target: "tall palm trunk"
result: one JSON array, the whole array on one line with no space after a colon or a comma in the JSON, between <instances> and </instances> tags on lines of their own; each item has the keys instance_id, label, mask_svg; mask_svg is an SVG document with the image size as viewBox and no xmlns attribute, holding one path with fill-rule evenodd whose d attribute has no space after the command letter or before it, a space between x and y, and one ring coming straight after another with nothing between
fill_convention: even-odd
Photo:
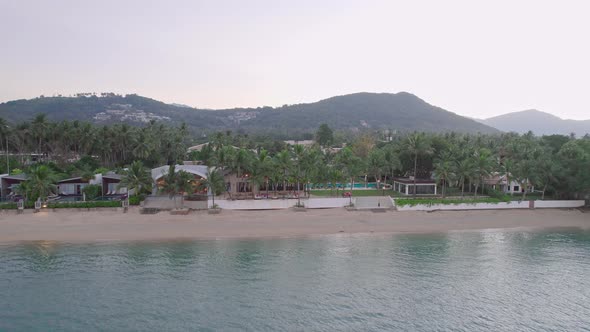
<instances>
[{"instance_id":1,"label":"tall palm trunk","mask_svg":"<svg viewBox=\"0 0 590 332\"><path fill-rule=\"evenodd\" d=\"M349 204L352 205L352 196L354 185L354 177L352 177L351 180L351 189L349 199Z\"/></svg>"},{"instance_id":2,"label":"tall palm trunk","mask_svg":"<svg viewBox=\"0 0 590 332\"><path fill-rule=\"evenodd\" d=\"M417 179L416 181L417 177L416 175L417 169L417 158L418 154L416 152L414 160L414 168L413 191L413 196L415 199L417 192L416 187Z\"/></svg>"},{"instance_id":3,"label":"tall palm trunk","mask_svg":"<svg viewBox=\"0 0 590 332\"><path fill-rule=\"evenodd\" d=\"M462 187L461 197L464 197L464 191L465 183L465 179L462 179L461 182L461 189Z\"/></svg>"}]
</instances>

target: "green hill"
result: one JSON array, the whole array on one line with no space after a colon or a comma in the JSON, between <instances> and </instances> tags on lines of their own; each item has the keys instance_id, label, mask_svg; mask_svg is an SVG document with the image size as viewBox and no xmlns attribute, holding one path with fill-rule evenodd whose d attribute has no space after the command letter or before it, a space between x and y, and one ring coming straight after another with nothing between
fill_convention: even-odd
<instances>
[{"instance_id":1,"label":"green hill","mask_svg":"<svg viewBox=\"0 0 590 332\"><path fill-rule=\"evenodd\" d=\"M392 129L400 131L416 131L439 132L453 131L471 133L493 133L498 131L493 128L429 104L414 95L402 92L395 94L358 93L330 98L313 103L292 105L275 108L268 107L215 110L196 109L175 104L168 104L138 95L119 95L108 93L97 95L79 95L75 97L43 97L27 100L16 100L0 104L0 116L13 123L29 120L36 114L44 112L49 120L73 120L88 121L98 124L107 124L123 122L138 126L152 120L178 124L184 121L197 135L219 130L239 130L244 132L278 134L286 137L315 131L320 123L326 123L331 127L337 129L362 130L366 128L375 129Z\"/></svg>"},{"instance_id":2,"label":"green hill","mask_svg":"<svg viewBox=\"0 0 590 332\"><path fill-rule=\"evenodd\" d=\"M590 133L590 120L576 120L562 119L554 115L536 110L524 110L526 111L514 112L497 116L479 121L482 123L504 131L510 131L522 134L531 131L537 135L551 135L553 134L568 135L572 132L580 137Z\"/></svg>"}]
</instances>

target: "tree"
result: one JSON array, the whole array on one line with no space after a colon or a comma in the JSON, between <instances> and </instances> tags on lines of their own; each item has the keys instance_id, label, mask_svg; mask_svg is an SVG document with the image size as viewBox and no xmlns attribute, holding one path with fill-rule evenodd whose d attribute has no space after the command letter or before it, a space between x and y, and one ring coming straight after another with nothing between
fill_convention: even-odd
<instances>
[{"instance_id":1,"label":"tree","mask_svg":"<svg viewBox=\"0 0 590 332\"><path fill-rule=\"evenodd\" d=\"M85 199L88 200L93 200L101 195L101 193L102 189L100 185L92 184L88 185L83 188L83 192L85 195Z\"/></svg>"},{"instance_id":2,"label":"tree","mask_svg":"<svg viewBox=\"0 0 590 332\"><path fill-rule=\"evenodd\" d=\"M175 208L178 208L176 196L180 194L182 195L191 191L195 186L195 181L193 175L184 171L180 171L176 172L175 165L170 165L168 172L164 177L164 184L160 191L168 194L170 198L174 200L174 204ZM181 207L183 206L182 199L181 201Z\"/></svg>"},{"instance_id":3,"label":"tree","mask_svg":"<svg viewBox=\"0 0 590 332\"><path fill-rule=\"evenodd\" d=\"M47 135L47 131L49 127L45 114L37 114L33 120L31 124L34 137L37 143L37 153L43 153L43 141Z\"/></svg>"},{"instance_id":4,"label":"tree","mask_svg":"<svg viewBox=\"0 0 590 332\"><path fill-rule=\"evenodd\" d=\"M55 194L57 191L57 187L54 183L56 182L56 178L55 174L48 166L44 165L39 165L31 168L28 173L28 178L23 182L25 183L24 187L28 189L27 196L30 200L37 200L38 197L43 201L45 201L49 195Z\"/></svg>"},{"instance_id":5,"label":"tree","mask_svg":"<svg viewBox=\"0 0 590 332\"><path fill-rule=\"evenodd\" d=\"M331 128L326 124L325 123L320 125L316 133L316 140L320 146L324 146L323 147L331 145L334 140L333 132Z\"/></svg>"},{"instance_id":6,"label":"tree","mask_svg":"<svg viewBox=\"0 0 590 332\"><path fill-rule=\"evenodd\" d=\"M6 163L6 173L10 173L10 167L8 143L8 139L10 132L10 128L8 124L4 118L0 118L0 149L1 151L5 145Z\"/></svg>"},{"instance_id":7,"label":"tree","mask_svg":"<svg viewBox=\"0 0 590 332\"><path fill-rule=\"evenodd\" d=\"M414 163L413 174L413 179L414 185L413 196L416 197L416 183L417 177L418 157L422 155L429 155L433 153L433 149L431 147L430 142L426 136L422 133L415 133L408 136L405 141L403 145L403 149L408 153L413 156Z\"/></svg>"},{"instance_id":8,"label":"tree","mask_svg":"<svg viewBox=\"0 0 590 332\"><path fill-rule=\"evenodd\" d=\"M224 177L222 173L219 169L208 167L208 175L207 179L204 179L201 183L206 186L211 194L212 198L212 206L215 207L215 196L222 194L225 189Z\"/></svg>"},{"instance_id":9,"label":"tree","mask_svg":"<svg viewBox=\"0 0 590 332\"><path fill-rule=\"evenodd\" d=\"M127 169L123 170L122 175L121 181L118 185L118 188L126 187L128 191L134 191L134 195L137 195L144 191L148 191L147 189L151 188L153 181L150 174L141 161L134 161Z\"/></svg>"},{"instance_id":10,"label":"tree","mask_svg":"<svg viewBox=\"0 0 590 332\"><path fill-rule=\"evenodd\" d=\"M452 180L454 176L453 167L453 159L451 153L446 152L441 154L441 155L435 162L434 167L437 180L442 183L442 197L445 198L446 188L446 184Z\"/></svg>"},{"instance_id":11,"label":"tree","mask_svg":"<svg viewBox=\"0 0 590 332\"><path fill-rule=\"evenodd\" d=\"M472 162L468 159L461 159L463 160L458 160L454 163L453 168L453 173L455 174L456 178L461 186L461 196L464 197L465 188L465 184L466 180L472 177L474 173L474 168Z\"/></svg>"},{"instance_id":12,"label":"tree","mask_svg":"<svg viewBox=\"0 0 590 332\"><path fill-rule=\"evenodd\" d=\"M359 175L364 168L363 160L353 154L352 150L348 146L339 152L337 156L337 164L343 171L345 177L349 178L351 182L350 203L352 206L352 195L355 182L355 177Z\"/></svg>"},{"instance_id":13,"label":"tree","mask_svg":"<svg viewBox=\"0 0 590 332\"><path fill-rule=\"evenodd\" d=\"M383 174L387 169L387 165L384 152L380 149L374 149L369 152L368 158L367 173L370 175L374 176L376 181L380 182ZM379 189L381 188L376 188Z\"/></svg>"},{"instance_id":14,"label":"tree","mask_svg":"<svg viewBox=\"0 0 590 332\"><path fill-rule=\"evenodd\" d=\"M561 168L559 163L553 159L550 155L544 154L537 159L536 166L536 177L538 185L542 186L542 195L541 199L544 200L546 191L548 187L557 181L556 175L560 172Z\"/></svg>"},{"instance_id":15,"label":"tree","mask_svg":"<svg viewBox=\"0 0 590 332\"><path fill-rule=\"evenodd\" d=\"M472 163L474 168L473 179L476 185L474 195L477 195L479 185L482 184L482 192L483 190L484 178L488 177L491 173L494 168L494 160L492 159L491 152L487 149L483 148L476 151L472 158Z\"/></svg>"},{"instance_id":16,"label":"tree","mask_svg":"<svg viewBox=\"0 0 590 332\"><path fill-rule=\"evenodd\" d=\"M282 176L283 186L283 190L285 190L288 176L291 171L292 171L293 163L290 152L289 150L285 149L275 155L275 164L280 171Z\"/></svg>"},{"instance_id":17,"label":"tree","mask_svg":"<svg viewBox=\"0 0 590 332\"><path fill-rule=\"evenodd\" d=\"M393 179L395 171L401 170L402 166L400 160L393 144L389 144L383 148L384 157L385 163L385 184L387 181L387 176L389 173L391 179Z\"/></svg>"},{"instance_id":18,"label":"tree","mask_svg":"<svg viewBox=\"0 0 590 332\"><path fill-rule=\"evenodd\" d=\"M251 166L252 160L248 150L243 149L239 149L235 154L231 166L232 170L235 172L238 178L242 177L242 173L249 170Z\"/></svg>"}]
</instances>

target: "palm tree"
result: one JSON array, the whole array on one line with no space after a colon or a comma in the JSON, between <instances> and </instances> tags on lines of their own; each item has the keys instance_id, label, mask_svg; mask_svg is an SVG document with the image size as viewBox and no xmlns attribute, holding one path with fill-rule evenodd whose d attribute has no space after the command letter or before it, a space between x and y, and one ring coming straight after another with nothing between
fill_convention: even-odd
<instances>
[{"instance_id":1,"label":"palm tree","mask_svg":"<svg viewBox=\"0 0 590 332\"><path fill-rule=\"evenodd\" d=\"M195 184L194 176L191 174L184 171L180 171L176 172L175 165L170 165L168 172L163 178L164 184L160 191L168 194L170 198L174 200L174 204L175 208L178 208L176 198L177 195L187 193L191 191L194 188ZM181 208L183 203L181 202Z\"/></svg>"},{"instance_id":2,"label":"palm tree","mask_svg":"<svg viewBox=\"0 0 590 332\"><path fill-rule=\"evenodd\" d=\"M477 195L478 188L481 183L482 186L482 193L483 191L484 178L489 176L492 171L494 167L494 161L489 150L484 148L476 151L473 157L474 173L475 187L475 191L474 195Z\"/></svg>"},{"instance_id":3,"label":"palm tree","mask_svg":"<svg viewBox=\"0 0 590 332\"><path fill-rule=\"evenodd\" d=\"M500 167L501 173L505 176L507 185L511 196L513 195L513 190L510 189L512 178L512 173L514 168L514 164L513 160L506 157L502 161Z\"/></svg>"},{"instance_id":4,"label":"palm tree","mask_svg":"<svg viewBox=\"0 0 590 332\"><path fill-rule=\"evenodd\" d=\"M355 182L354 180L362 171L364 169L363 160L358 157L354 155L351 149L347 147L341 150L337 156L337 162L338 166L342 168L345 176L351 180L351 190L349 198L350 198L350 203L352 206L352 194Z\"/></svg>"},{"instance_id":5,"label":"palm tree","mask_svg":"<svg viewBox=\"0 0 590 332\"><path fill-rule=\"evenodd\" d=\"M445 197L446 188L446 184L451 181L454 175L453 171L453 167L452 158L451 154L447 152L441 154L440 158L435 161L434 167L437 180L442 183L442 197Z\"/></svg>"},{"instance_id":6,"label":"palm tree","mask_svg":"<svg viewBox=\"0 0 590 332\"><path fill-rule=\"evenodd\" d=\"M225 189L224 177L220 170L216 168L215 169L208 167L208 175L207 179L204 179L201 183L207 187L211 193L212 199L212 206L215 207L215 196L222 194Z\"/></svg>"},{"instance_id":7,"label":"palm tree","mask_svg":"<svg viewBox=\"0 0 590 332\"><path fill-rule=\"evenodd\" d=\"M471 178L474 171L472 162L468 159L463 159L461 160L457 160L453 166L453 172L455 175L461 186L461 196L464 197L465 181Z\"/></svg>"},{"instance_id":8,"label":"palm tree","mask_svg":"<svg viewBox=\"0 0 590 332\"><path fill-rule=\"evenodd\" d=\"M537 182L543 186L541 199L544 200L545 194L548 186L552 183L557 182L556 175L560 170L560 164L551 158L550 154L542 154L537 160L536 166Z\"/></svg>"},{"instance_id":9,"label":"palm tree","mask_svg":"<svg viewBox=\"0 0 590 332\"><path fill-rule=\"evenodd\" d=\"M368 163L367 168L368 174L374 176L375 180L379 182L381 181L382 175L387 168L384 151L380 149L374 149L369 152L368 159ZM379 189L381 188L376 188Z\"/></svg>"},{"instance_id":10,"label":"palm tree","mask_svg":"<svg viewBox=\"0 0 590 332\"><path fill-rule=\"evenodd\" d=\"M242 177L242 172L245 171L247 172L250 168L251 164L251 159L248 151L244 149L239 149L235 154L231 166L234 172L236 172L237 177L240 178Z\"/></svg>"},{"instance_id":11,"label":"palm tree","mask_svg":"<svg viewBox=\"0 0 590 332\"><path fill-rule=\"evenodd\" d=\"M252 173L251 180L255 182L259 186L264 183L266 188L266 194L268 198L270 176L272 171L272 160L268 153L265 149L261 149L258 153L257 158L255 158L252 167Z\"/></svg>"},{"instance_id":12,"label":"palm tree","mask_svg":"<svg viewBox=\"0 0 590 332\"><path fill-rule=\"evenodd\" d=\"M152 186L153 181L149 173L141 161L134 161L129 167L122 172L122 177L120 183L118 184L118 188L125 187L128 191L134 190L134 195L137 195L144 191Z\"/></svg>"},{"instance_id":13,"label":"palm tree","mask_svg":"<svg viewBox=\"0 0 590 332\"><path fill-rule=\"evenodd\" d=\"M43 201L45 201L49 195L57 193L57 186L55 185L56 179L55 174L52 169L45 165L39 165L31 168L28 173L28 178L24 182L26 187L28 191L27 195L31 200L35 200L39 198Z\"/></svg>"},{"instance_id":14,"label":"palm tree","mask_svg":"<svg viewBox=\"0 0 590 332\"><path fill-rule=\"evenodd\" d=\"M8 140L9 135L10 131L10 126L9 128L8 124L4 118L0 118L0 138L2 139L0 142L0 150L2 149L5 144L6 150L5 149L6 156L6 173L10 173L9 157Z\"/></svg>"},{"instance_id":15,"label":"palm tree","mask_svg":"<svg viewBox=\"0 0 590 332\"><path fill-rule=\"evenodd\" d=\"M37 153L43 153L43 141L47 135L47 131L49 127L45 114L37 114L31 123L32 131L37 143Z\"/></svg>"},{"instance_id":16,"label":"palm tree","mask_svg":"<svg viewBox=\"0 0 590 332\"><path fill-rule=\"evenodd\" d=\"M429 155L433 153L433 150L431 146L430 142L426 136L422 133L414 133L406 138L405 142L403 144L403 149L408 153L413 156L414 162L413 178L414 184L413 196L415 197L417 192L416 187L417 175L417 171L418 157L424 155Z\"/></svg>"},{"instance_id":17,"label":"palm tree","mask_svg":"<svg viewBox=\"0 0 590 332\"><path fill-rule=\"evenodd\" d=\"M287 178L293 166L293 164L291 156L290 151L285 149L275 155L275 163L279 170L281 171L283 184L283 190L287 189L286 188Z\"/></svg>"},{"instance_id":18,"label":"palm tree","mask_svg":"<svg viewBox=\"0 0 590 332\"><path fill-rule=\"evenodd\" d=\"M384 157L386 165L385 180L384 182L387 183L387 175L389 174L391 179L393 179L395 171L400 170L402 167L400 160L395 150L394 145L390 144L383 148L384 153Z\"/></svg>"},{"instance_id":19,"label":"palm tree","mask_svg":"<svg viewBox=\"0 0 590 332\"><path fill-rule=\"evenodd\" d=\"M302 177L302 170L303 164L305 160L306 151L303 145L295 145L294 150L295 159L294 161L296 168L295 166L296 173L295 171L295 176L297 184L297 195L298 201L297 206L301 206L300 195L299 195L301 179Z\"/></svg>"}]
</instances>

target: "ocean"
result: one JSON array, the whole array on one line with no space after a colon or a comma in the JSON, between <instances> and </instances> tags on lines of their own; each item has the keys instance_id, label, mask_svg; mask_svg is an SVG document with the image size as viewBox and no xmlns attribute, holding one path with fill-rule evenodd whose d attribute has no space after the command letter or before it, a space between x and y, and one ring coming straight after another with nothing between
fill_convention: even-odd
<instances>
[{"instance_id":1,"label":"ocean","mask_svg":"<svg viewBox=\"0 0 590 332\"><path fill-rule=\"evenodd\" d=\"M372 331L590 331L590 232L570 229L539 231L492 230L431 234L365 235L338 235L281 239L98 243L92 244L72 244L53 242L36 242L0 246L0 331Z\"/></svg>"}]
</instances>

